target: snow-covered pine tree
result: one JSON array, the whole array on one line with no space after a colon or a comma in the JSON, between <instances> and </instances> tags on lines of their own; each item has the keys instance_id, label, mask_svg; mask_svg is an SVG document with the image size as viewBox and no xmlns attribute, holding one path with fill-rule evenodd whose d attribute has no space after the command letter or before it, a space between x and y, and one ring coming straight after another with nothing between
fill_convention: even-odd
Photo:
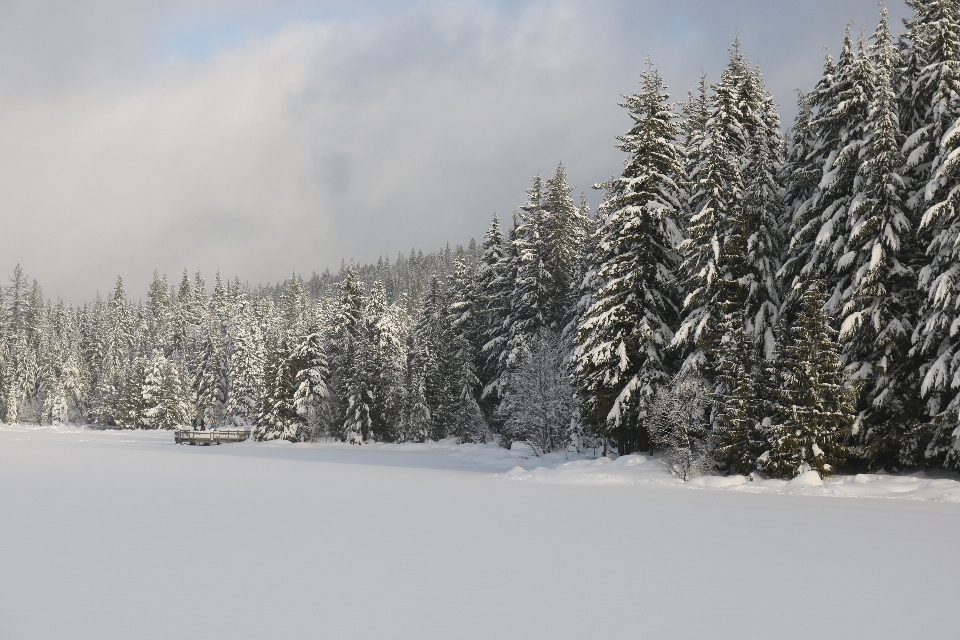
<instances>
[{"instance_id":1,"label":"snow-covered pine tree","mask_svg":"<svg viewBox=\"0 0 960 640\"><path fill-rule=\"evenodd\" d=\"M704 143L707 136L707 125L710 115L709 83L706 74L701 72L696 92L689 91L686 102L680 105L680 123L681 141L680 148L682 152L684 167L683 181L684 191L688 196L693 193L692 186L697 182L699 170L705 166L703 160ZM684 227L689 222L689 215L684 221ZM685 207L685 213L690 213L689 207Z\"/></svg>"},{"instance_id":2,"label":"snow-covered pine tree","mask_svg":"<svg viewBox=\"0 0 960 640\"><path fill-rule=\"evenodd\" d=\"M193 289L187 272L185 269L172 304L171 315L171 347L173 352L179 355L187 350L187 337L192 326L199 321L193 309Z\"/></svg>"},{"instance_id":3,"label":"snow-covered pine tree","mask_svg":"<svg viewBox=\"0 0 960 640\"><path fill-rule=\"evenodd\" d=\"M255 427L252 431L252 437L257 440L268 440L281 439L297 442L305 441L311 436L305 421L296 410L293 397L297 386L296 375L299 363L295 361L295 339L291 332L286 331L276 340L265 364L265 393Z\"/></svg>"},{"instance_id":4,"label":"snow-covered pine tree","mask_svg":"<svg viewBox=\"0 0 960 640\"><path fill-rule=\"evenodd\" d=\"M764 416L764 405L759 377L761 368L757 346L747 326L745 318L737 313L726 315L723 326L723 335L717 357L716 389L714 393L715 419L710 435L714 446L714 456L723 468L733 473L746 474L757 468L757 461L766 448L762 425Z\"/></svg>"},{"instance_id":5,"label":"snow-covered pine tree","mask_svg":"<svg viewBox=\"0 0 960 640\"><path fill-rule=\"evenodd\" d=\"M441 284L439 278L435 277L430 280L417 321L412 330L414 342L410 365L413 371L422 376L423 395L430 418L429 439L442 439L454 433L456 412L461 389L457 382L459 371L455 361L455 344L449 309L448 293Z\"/></svg>"},{"instance_id":6,"label":"snow-covered pine tree","mask_svg":"<svg viewBox=\"0 0 960 640\"><path fill-rule=\"evenodd\" d=\"M223 281L221 274L217 271L215 277L214 286L209 305L211 318L216 322L220 323L224 334L226 333L226 328L231 311L231 298Z\"/></svg>"},{"instance_id":7,"label":"snow-covered pine tree","mask_svg":"<svg viewBox=\"0 0 960 640\"><path fill-rule=\"evenodd\" d=\"M168 362L159 350L155 349L145 368L145 372L141 395L143 403L138 425L139 427L156 429L160 427L164 419L163 408L165 377Z\"/></svg>"},{"instance_id":8,"label":"snow-covered pine tree","mask_svg":"<svg viewBox=\"0 0 960 640\"><path fill-rule=\"evenodd\" d=\"M914 10L913 16L905 21L907 31L900 38L899 98L901 127L906 139L903 150L907 157L905 173L910 193L907 201L910 209L925 208L926 187L932 176L933 161L938 155L939 143L960 115L960 8L955 0L906 0L906 4Z\"/></svg>"},{"instance_id":9,"label":"snow-covered pine tree","mask_svg":"<svg viewBox=\"0 0 960 640\"><path fill-rule=\"evenodd\" d=\"M43 358L44 384L43 405L41 421L46 424L60 424L82 420L84 384L80 369L76 331L72 310L67 308L61 300L57 305L48 308L48 315L46 336L42 350Z\"/></svg>"},{"instance_id":10,"label":"snow-covered pine tree","mask_svg":"<svg viewBox=\"0 0 960 640\"><path fill-rule=\"evenodd\" d=\"M102 318L102 336L105 342L103 352L92 363L97 369L93 419L97 424L108 425L118 418L115 412L123 403L125 381L128 377L133 354L135 332L134 319L123 283L122 278L118 276L114 288L109 297L106 312L96 314Z\"/></svg>"},{"instance_id":11,"label":"snow-covered pine tree","mask_svg":"<svg viewBox=\"0 0 960 640\"><path fill-rule=\"evenodd\" d=\"M742 324L750 349L761 345L766 356L772 357L781 296L777 273L780 266L782 215L780 173L783 161L784 144L776 108L758 69L750 68L736 40L728 63L705 110L692 98L685 109L695 120L687 125L689 141L695 142L701 134L704 139L687 154L691 213L688 236L681 246L684 257L680 272L685 294L682 318L672 344L686 356L682 369L690 375L702 375L717 385L716 401L720 410L727 404L723 394L734 393L755 371L732 381L718 378L718 363L727 347L738 342L737 336L726 335L726 331L739 331ZM749 444L749 438L741 438L739 421L735 437L724 443L728 464L739 468L755 457L751 447L739 451L740 444Z\"/></svg>"},{"instance_id":12,"label":"snow-covered pine tree","mask_svg":"<svg viewBox=\"0 0 960 640\"><path fill-rule=\"evenodd\" d=\"M408 367L408 380L405 398L404 411L401 427L399 441L407 440L415 442L424 442L429 439L432 429L432 418L426 398L426 379L430 362L424 357L425 353L415 350L411 350L411 361Z\"/></svg>"},{"instance_id":13,"label":"snow-covered pine tree","mask_svg":"<svg viewBox=\"0 0 960 640\"><path fill-rule=\"evenodd\" d=\"M854 391L847 384L837 341L837 331L831 327L821 282L813 279L804 291L800 308L787 345L781 345L777 368L777 401L772 423L767 429L768 449L759 459L760 470L778 477L790 478L810 469L816 469L822 476L834 473L847 457L845 442L853 424L855 415Z\"/></svg>"},{"instance_id":14,"label":"snow-covered pine tree","mask_svg":"<svg viewBox=\"0 0 960 640\"><path fill-rule=\"evenodd\" d=\"M227 414L235 425L251 425L255 423L264 391L264 343L263 334L251 307L246 292L240 291L229 327L229 337L232 344L229 359L229 375L230 385L227 398Z\"/></svg>"},{"instance_id":15,"label":"snow-covered pine tree","mask_svg":"<svg viewBox=\"0 0 960 640\"><path fill-rule=\"evenodd\" d=\"M193 380L193 389L196 399L194 415L198 422L204 426L211 425L225 424L227 416L226 411L229 383L229 361L224 350L224 346L219 342L219 331L209 331L199 356L199 362Z\"/></svg>"},{"instance_id":16,"label":"snow-covered pine tree","mask_svg":"<svg viewBox=\"0 0 960 640\"><path fill-rule=\"evenodd\" d=\"M406 378L406 319L400 315L401 309L387 307L385 286L379 280L373 286L364 304L346 380L347 411L344 429L348 441L358 444L368 440L393 441L398 437L397 430L402 423L404 385Z\"/></svg>"},{"instance_id":17,"label":"snow-covered pine tree","mask_svg":"<svg viewBox=\"0 0 960 640\"><path fill-rule=\"evenodd\" d=\"M173 331L170 286L166 276L160 277L155 269L152 282L148 287L146 309L146 343L148 349L171 347Z\"/></svg>"},{"instance_id":18,"label":"snow-covered pine tree","mask_svg":"<svg viewBox=\"0 0 960 640\"><path fill-rule=\"evenodd\" d=\"M308 423L308 416L297 409L296 395L302 381L298 379L299 374L311 366L309 362L305 362L300 347L304 335L309 333L307 328L305 295L299 278L294 273L284 284L278 307L264 310L265 315L271 318L271 347L264 367L265 381L265 391L253 436L257 440L281 439L296 442L310 440L314 434L314 426Z\"/></svg>"},{"instance_id":19,"label":"snow-covered pine tree","mask_svg":"<svg viewBox=\"0 0 960 640\"><path fill-rule=\"evenodd\" d=\"M960 354L957 337L957 302L960 291L957 275L960 271L960 165L957 160L960 138L960 13L955 2L948 0L908 1L915 11L905 36L907 57L902 98L905 131L910 132L905 148L910 152L907 171L914 179L915 194L908 203L923 215L920 220L921 246L926 249L927 263L920 269L919 286L925 295L913 340L923 376L920 393L927 401L927 412L934 417L924 437L930 441L924 452L929 463L960 470L960 436L958 414L960 410Z\"/></svg>"},{"instance_id":20,"label":"snow-covered pine tree","mask_svg":"<svg viewBox=\"0 0 960 640\"><path fill-rule=\"evenodd\" d=\"M571 196L573 188L568 184L564 166L560 163L553 174L544 184L542 204L544 213L540 221L541 237L544 247L541 258L550 279L545 301L545 319L547 326L558 330L563 328L567 319L567 311L578 292L573 280L579 269L579 265L590 224L584 212L574 202Z\"/></svg>"},{"instance_id":21,"label":"snow-covered pine tree","mask_svg":"<svg viewBox=\"0 0 960 640\"><path fill-rule=\"evenodd\" d=\"M340 425L339 434L348 442L358 444L363 442L362 431L365 425L368 430L370 425L363 414L357 415L356 407L351 407L349 400L352 393L357 393L360 381L355 379L356 369L355 362L358 356L359 343L361 339L365 288L355 269L351 267L344 273L344 278L337 286L337 299L328 349L332 356L332 370L330 384L334 402L339 401L333 408L333 414Z\"/></svg>"},{"instance_id":22,"label":"snow-covered pine tree","mask_svg":"<svg viewBox=\"0 0 960 640\"><path fill-rule=\"evenodd\" d=\"M39 351L39 402L37 419L40 424L62 424L67 421L69 409L67 396L63 381L63 371L69 342L70 324L62 301L55 306L48 304L43 314L41 340Z\"/></svg>"},{"instance_id":23,"label":"snow-covered pine tree","mask_svg":"<svg viewBox=\"0 0 960 640\"><path fill-rule=\"evenodd\" d=\"M916 464L919 452L906 446L906 436L915 428L920 414L917 363L910 357L911 335L916 322L919 303L915 282L917 275L913 268L915 240L905 204L906 186L901 173L905 162L900 151L902 143L894 82L898 56L889 29L887 12L885 8L870 48L873 71L870 105L865 126L866 136L860 146L860 165L848 216L849 237L845 253L837 263L838 268L849 274L849 284L842 294L840 339L852 373L863 387L860 410L864 429L859 435L864 446L863 455L874 465Z\"/></svg>"},{"instance_id":24,"label":"snow-covered pine tree","mask_svg":"<svg viewBox=\"0 0 960 640\"><path fill-rule=\"evenodd\" d=\"M816 87L807 97L810 111L805 158L798 160L813 166L821 162L820 176L815 191L808 196L800 185L800 181L812 183L814 178L806 172L795 172L789 176L787 190L794 197L787 202L793 216L789 228L790 239L786 257L780 275L785 290L798 300L809 278L823 278L829 309L838 310L841 303L841 293L849 284L849 273L837 264L847 251L849 209L860 164L860 153L865 137L864 128L870 102L872 71L862 38L855 53L848 24L840 56L836 63L828 56L825 63L823 75Z\"/></svg>"},{"instance_id":25,"label":"snow-covered pine tree","mask_svg":"<svg viewBox=\"0 0 960 640\"><path fill-rule=\"evenodd\" d=\"M544 210L542 178L537 174L528 193L528 198L516 217L511 235L511 247L510 256L514 264L513 283L508 314L505 323L507 331L506 344L501 356L500 366L502 371L508 371L519 364L531 339L536 336L541 328L549 326L550 320L551 296L554 292L552 275L548 270L547 257L549 240L544 226L550 214Z\"/></svg>"},{"instance_id":26,"label":"snow-covered pine tree","mask_svg":"<svg viewBox=\"0 0 960 640\"><path fill-rule=\"evenodd\" d=\"M135 380L130 380L132 389L140 389L139 403L134 399L126 408L126 417L130 422L130 427L152 429L177 429L188 423L193 403L188 387L184 384L183 375L175 363L164 356L160 349L155 349L143 369L142 385L138 385Z\"/></svg>"},{"instance_id":27,"label":"snow-covered pine tree","mask_svg":"<svg viewBox=\"0 0 960 640\"><path fill-rule=\"evenodd\" d=\"M115 397L116 389L107 381L114 380L111 372L106 372L102 370L109 344L106 305L98 292L92 303L86 304L81 308L78 319L80 339L80 348L83 368L88 372L88 395L84 403L88 407L86 417L91 423L102 427L112 422L116 405L111 399Z\"/></svg>"},{"instance_id":28,"label":"snow-covered pine tree","mask_svg":"<svg viewBox=\"0 0 960 640\"><path fill-rule=\"evenodd\" d=\"M147 367L148 363L141 357L136 357L127 371L123 385L122 395L116 405L110 410L113 415L113 424L122 429L137 429L143 426L142 422L143 414L146 408L144 397L144 388L146 383Z\"/></svg>"},{"instance_id":29,"label":"snow-covered pine tree","mask_svg":"<svg viewBox=\"0 0 960 640\"><path fill-rule=\"evenodd\" d=\"M4 290L4 315L3 319L5 351L4 355L3 398L6 422L17 423L22 419L29 392L35 372L29 337L28 284L19 263L15 268L8 287Z\"/></svg>"},{"instance_id":30,"label":"snow-covered pine tree","mask_svg":"<svg viewBox=\"0 0 960 640\"><path fill-rule=\"evenodd\" d=\"M187 375L180 365L173 361L168 360L164 378L161 428L168 429L176 429L190 424L192 411L195 401L190 388Z\"/></svg>"},{"instance_id":31,"label":"snow-covered pine tree","mask_svg":"<svg viewBox=\"0 0 960 640\"><path fill-rule=\"evenodd\" d=\"M409 331L409 320L401 307L387 304L385 285L378 280L372 286L367 305L367 330L372 348L373 361L371 367L376 419L373 425L373 436L382 441L395 441L403 410L404 387L407 376L407 335Z\"/></svg>"},{"instance_id":32,"label":"snow-covered pine tree","mask_svg":"<svg viewBox=\"0 0 960 640\"><path fill-rule=\"evenodd\" d=\"M782 226L785 242L782 266L776 275L782 294L781 318L794 316L798 305L798 294L790 286L798 270L804 266L797 263L797 254L804 253L806 249L794 248L792 230L794 223L801 227L806 223L805 218L815 196L822 176L823 163L818 132L813 125L815 98L819 95L816 89L809 94L798 91L798 112L789 134L786 156L781 171L781 180L784 186ZM832 58L827 56L825 74L818 84L819 89L832 80L832 73L827 73L833 66Z\"/></svg>"},{"instance_id":33,"label":"snow-covered pine tree","mask_svg":"<svg viewBox=\"0 0 960 640\"><path fill-rule=\"evenodd\" d=\"M328 379L330 374L323 336L321 327L316 324L307 325L307 333L300 338L293 355L296 371L295 375L296 389L293 396L294 409L314 435L318 435L322 432L328 432L330 428Z\"/></svg>"},{"instance_id":34,"label":"snow-covered pine tree","mask_svg":"<svg viewBox=\"0 0 960 640\"><path fill-rule=\"evenodd\" d=\"M466 258L462 253L455 260L453 273L448 279L448 301L447 313L452 341L451 350L452 360L450 370L454 377L450 382L455 395L452 420L453 434L462 442L486 442L488 429L477 399L480 386L476 365L481 333L480 318L478 312L480 301L474 292L472 279Z\"/></svg>"},{"instance_id":35,"label":"snow-covered pine tree","mask_svg":"<svg viewBox=\"0 0 960 640\"><path fill-rule=\"evenodd\" d=\"M570 298L562 333L564 339L568 344L568 351L572 354L575 348L576 338L580 320L593 304L593 294L600 286L596 271L598 255L597 246L599 239L596 233L598 221L596 217L591 216L591 210L585 194L581 192L579 209L585 225L585 235L572 279ZM597 189L602 189L604 185L593 185Z\"/></svg>"},{"instance_id":36,"label":"snow-covered pine tree","mask_svg":"<svg viewBox=\"0 0 960 640\"><path fill-rule=\"evenodd\" d=\"M650 64L641 76L642 92L625 97L624 106L634 123L628 132L619 138L618 148L628 154L622 175L604 184L608 196L601 206L591 260L596 290L591 292L590 303L579 322L574 355L574 373L585 419L593 429L617 441L621 454L647 448L649 442L642 422L656 386L671 379L671 365L666 350L672 339L680 303L675 271L680 261L676 248L681 241L682 191L678 183L683 171L681 155L677 147L678 126L662 78L656 68Z\"/></svg>"},{"instance_id":37,"label":"snow-covered pine tree","mask_svg":"<svg viewBox=\"0 0 960 640\"><path fill-rule=\"evenodd\" d=\"M784 160L784 139L780 129L780 119L772 97L765 88L759 70L753 70L745 92L749 99L750 111L746 119L752 130L741 172L743 179L743 198L733 221L734 231L731 238L730 253L741 260L735 271L742 291L741 305L747 338L761 346L764 357L772 357L775 342L774 329L777 322L781 301L780 281L777 277L783 248L783 226L782 185L780 174Z\"/></svg>"},{"instance_id":38,"label":"snow-covered pine tree","mask_svg":"<svg viewBox=\"0 0 960 640\"><path fill-rule=\"evenodd\" d=\"M738 308L742 299L741 286L733 272L735 256L730 255L730 239L734 230L733 219L742 201L742 185L740 159L747 151L748 135L742 109L745 100L744 86L751 73L736 41L729 62L710 100L708 119L704 125L704 138L697 153L690 157L691 164L686 171L690 185L688 199L691 215L685 239L680 248L684 257L679 270L679 278L685 294L680 324L671 344L685 356L682 370L712 378L714 356L722 334L720 328L726 309Z\"/></svg>"},{"instance_id":39,"label":"snow-covered pine tree","mask_svg":"<svg viewBox=\"0 0 960 640\"><path fill-rule=\"evenodd\" d=\"M508 334L507 322L513 285L512 262L508 246L503 237L498 217L494 214L482 246L483 250L474 277L474 288L483 304L481 325L482 329L482 339L479 356L481 362L480 377L483 386L482 399L488 415L492 414L493 406L500 396L503 355L506 349Z\"/></svg>"}]
</instances>

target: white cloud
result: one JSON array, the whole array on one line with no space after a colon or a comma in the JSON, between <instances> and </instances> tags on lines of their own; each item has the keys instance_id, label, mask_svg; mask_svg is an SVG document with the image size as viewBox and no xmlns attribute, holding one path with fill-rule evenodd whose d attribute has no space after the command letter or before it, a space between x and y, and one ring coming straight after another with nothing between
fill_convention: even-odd
<instances>
[{"instance_id":1,"label":"white cloud","mask_svg":"<svg viewBox=\"0 0 960 640\"><path fill-rule=\"evenodd\" d=\"M631 91L648 52L661 64L678 97L692 87L701 64L719 70L735 27L727 15L706 42L692 2L673 9L658 1L636 6L552 2L499 6L463 3L452 6L421 4L393 12L372 11L348 20L308 21L295 11L269 34L201 59L169 58L158 64L127 35L110 40L108 31L93 29L87 37L103 36L106 43L90 44L76 36L77 62L56 56L19 63L12 48L0 48L0 59L14 68L0 80L11 89L0 100L0 269L19 262L45 285L48 295L87 299L121 273L138 296L155 267L175 278L183 268L217 269L257 283L339 265L341 258L367 260L416 246L428 249L481 236L494 209L506 216L521 201L530 176L563 160L580 189L619 169L613 138L627 125L616 103L620 93ZM796 63L779 51L770 62L747 41L745 49L772 76L782 68L797 76ZM818 75L820 51L799 39L789 46L809 57L802 80L808 83ZM142 25L157 14L146 12L118 20ZM843 20L825 26L834 42L842 35ZM741 20L750 18L750 7L731 8ZM69 78L51 70L61 65L77 71ZM770 82L778 91L788 78Z\"/></svg>"}]
</instances>

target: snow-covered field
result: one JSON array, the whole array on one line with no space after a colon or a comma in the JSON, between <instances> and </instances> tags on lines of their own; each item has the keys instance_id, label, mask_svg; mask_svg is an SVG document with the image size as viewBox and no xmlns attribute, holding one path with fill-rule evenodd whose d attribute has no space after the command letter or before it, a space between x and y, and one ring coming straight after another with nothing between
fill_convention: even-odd
<instances>
[{"instance_id":1,"label":"snow-covered field","mask_svg":"<svg viewBox=\"0 0 960 640\"><path fill-rule=\"evenodd\" d=\"M683 486L668 476L659 461L631 455L617 460L528 459L491 446L291 444L244 443L209 447L175 446L170 432L128 432L0 426L0 639L216 638L956 638L960 630L960 483L949 479L859 476L822 483L810 476L789 483L741 478L701 478Z\"/></svg>"}]
</instances>

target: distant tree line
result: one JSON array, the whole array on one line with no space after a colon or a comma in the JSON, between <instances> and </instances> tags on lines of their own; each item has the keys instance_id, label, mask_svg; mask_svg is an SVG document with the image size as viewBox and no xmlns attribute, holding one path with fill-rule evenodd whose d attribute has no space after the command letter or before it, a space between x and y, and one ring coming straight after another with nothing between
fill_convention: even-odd
<instances>
[{"instance_id":1,"label":"distant tree line","mask_svg":"<svg viewBox=\"0 0 960 640\"><path fill-rule=\"evenodd\" d=\"M812 468L825 475L846 464L874 468L960 467L960 9L957 0L907 0L914 13L898 38L892 34L885 8L871 38L846 36L837 59L827 56L819 83L800 97L797 119L787 135L761 74L734 42L727 65L714 85L704 78L682 103L672 103L658 70L648 62L638 93L623 97L631 128L617 140L625 156L623 173L603 183L604 202L593 216L582 195L576 203L562 164L548 178L536 177L506 231L495 215L481 244L378 262L256 289L216 277L210 292L199 273L175 286L157 274L143 302L131 302L120 279L109 296L78 306L48 303L17 267L4 294L0 364L0 410L6 422L79 422L124 428L168 428L189 423L251 425L257 440L336 438L352 443L418 441L454 437L463 442L525 442L538 454L567 449L631 452L667 448L682 476L704 469L790 477Z\"/></svg>"}]
</instances>

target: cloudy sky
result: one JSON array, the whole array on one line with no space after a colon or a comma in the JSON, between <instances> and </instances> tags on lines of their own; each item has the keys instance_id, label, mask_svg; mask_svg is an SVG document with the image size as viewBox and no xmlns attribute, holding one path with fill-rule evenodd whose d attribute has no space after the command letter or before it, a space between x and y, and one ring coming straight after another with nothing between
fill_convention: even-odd
<instances>
[{"instance_id":1,"label":"cloudy sky","mask_svg":"<svg viewBox=\"0 0 960 640\"><path fill-rule=\"evenodd\" d=\"M613 140L629 124L618 97L634 90L648 54L659 65L677 99L694 87L701 69L716 80L734 36L740 34L746 54L760 66L789 123L795 111L795 88L810 88L819 75L825 46L837 51L847 19L871 32L879 16L874 0L698 0L568 1L350 2L174 0L64 2L3 0L0 11L0 269L6 275L18 263L42 284L48 297L79 301L108 290L119 273L134 297L141 297L154 268L177 280L185 267L262 283L339 266L342 259L368 261L415 247L431 250L481 237L494 210L509 218L536 172L549 172L562 160L578 192L618 171L622 160ZM899 0L891 0L889 8L896 23L908 12Z\"/></svg>"}]
</instances>

